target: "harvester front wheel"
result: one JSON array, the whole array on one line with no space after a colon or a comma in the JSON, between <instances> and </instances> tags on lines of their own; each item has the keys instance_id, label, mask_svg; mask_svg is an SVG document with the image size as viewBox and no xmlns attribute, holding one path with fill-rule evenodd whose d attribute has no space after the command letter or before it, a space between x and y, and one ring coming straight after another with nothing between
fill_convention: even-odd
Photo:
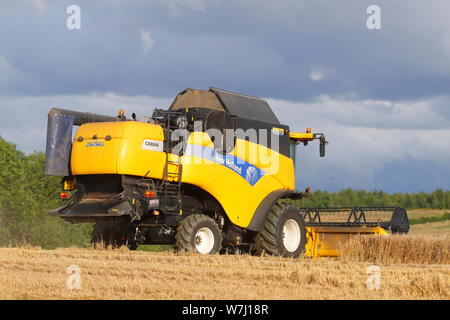
<instances>
[{"instance_id":1,"label":"harvester front wheel","mask_svg":"<svg viewBox=\"0 0 450 320\"><path fill-rule=\"evenodd\" d=\"M306 237L306 230L303 218L302 216L296 207L281 203L275 203L270 211L263 228L258 234L255 239L255 249L259 255L267 254L269 255L296 258L300 256L304 251L307 240Z\"/></svg>"},{"instance_id":2,"label":"harvester front wheel","mask_svg":"<svg viewBox=\"0 0 450 320\"><path fill-rule=\"evenodd\" d=\"M191 251L203 254L215 254L220 251L222 242L222 234L216 222L211 218L202 214L194 214L184 219L177 228L175 249L178 251Z\"/></svg>"}]
</instances>

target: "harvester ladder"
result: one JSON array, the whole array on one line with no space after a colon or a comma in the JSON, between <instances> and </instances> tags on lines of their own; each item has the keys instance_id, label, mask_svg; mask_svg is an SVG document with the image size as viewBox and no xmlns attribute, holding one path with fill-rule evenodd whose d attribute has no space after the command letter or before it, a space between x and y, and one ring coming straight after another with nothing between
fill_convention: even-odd
<instances>
[{"instance_id":1,"label":"harvester ladder","mask_svg":"<svg viewBox=\"0 0 450 320\"><path fill-rule=\"evenodd\" d=\"M174 120L176 119L185 116L182 112L176 111L172 112L165 112L161 116L161 121L163 126L164 136L164 151L166 154L166 159L161 184L159 188L161 194L162 206L165 210L180 213L182 208L181 201L182 172L183 168L181 162L181 154L173 153L174 144L179 143L176 141L171 141L173 130L180 129ZM176 158L176 161L171 159Z\"/></svg>"},{"instance_id":2,"label":"harvester ladder","mask_svg":"<svg viewBox=\"0 0 450 320\"><path fill-rule=\"evenodd\" d=\"M166 153L166 163L164 169L162 185L162 196L164 203L165 209L172 211L177 211L181 210L181 195L182 175L182 171L181 156L177 156L177 161L169 160L169 153Z\"/></svg>"}]
</instances>

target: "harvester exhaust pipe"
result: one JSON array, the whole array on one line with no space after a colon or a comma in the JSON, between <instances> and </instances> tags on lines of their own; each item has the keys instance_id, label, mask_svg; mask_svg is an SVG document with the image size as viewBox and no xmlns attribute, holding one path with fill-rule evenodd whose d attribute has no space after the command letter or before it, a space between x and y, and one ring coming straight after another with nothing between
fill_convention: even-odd
<instances>
[{"instance_id":1,"label":"harvester exhaust pipe","mask_svg":"<svg viewBox=\"0 0 450 320\"><path fill-rule=\"evenodd\" d=\"M116 117L88 113L78 112L67 110L54 108L50 110L48 117L48 123L46 149L46 153L45 174L49 175L64 176L70 175L69 163L72 141L73 126L80 126L86 123L99 122L110 122L117 121Z\"/></svg>"}]
</instances>

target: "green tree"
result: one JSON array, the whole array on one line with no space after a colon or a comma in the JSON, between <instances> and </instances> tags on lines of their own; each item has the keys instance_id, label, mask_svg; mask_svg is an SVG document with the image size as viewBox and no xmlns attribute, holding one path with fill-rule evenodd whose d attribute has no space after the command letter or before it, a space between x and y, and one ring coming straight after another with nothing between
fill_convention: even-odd
<instances>
[{"instance_id":1,"label":"green tree","mask_svg":"<svg viewBox=\"0 0 450 320\"><path fill-rule=\"evenodd\" d=\"M60 187L60 178L48 176L44 174L45 157L43 153L34 153L28 156L17 150L15 146L0 138L0 245L12 245L27 244L36 245L46 248L51 248L75 245L80 246L85 246L89 244L90 225L72 225L54 217L48 216L48 210L61 205L57 197Z\"/></svg>"}]
</instances>

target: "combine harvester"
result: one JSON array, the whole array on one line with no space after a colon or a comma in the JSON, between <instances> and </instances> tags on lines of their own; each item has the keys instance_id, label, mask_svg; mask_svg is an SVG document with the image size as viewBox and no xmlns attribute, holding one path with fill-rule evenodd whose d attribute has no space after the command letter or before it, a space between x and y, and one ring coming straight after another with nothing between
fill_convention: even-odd
<instances>
[{"instance_id":1,"label":"combine harvester","mask_svg":"<svg viewBox=\"0 0 450 320\"><path fill-rule=\"evenodd\" d=\"M49 213L72 223L95 223L91 242L115 247L125 245L134 250L140 244L173 244L179 250L193 250L202 254L212 254L231 249L246 249L261 255L276 255L295 258L301 255L315 257L339 255L338 244L354 234L387 234L408 232L409 224L405 208L298 208L287 203L287 199L298 200L308 196L309 188L303 192L294 191L296 146L316 140L320 141L320 156L324 157L326 141L324 133L292 132L287 125L281 124L265 100L214 88L207 90L187 89L179 93L168 110L155 109L151 117L138 120L135 114L128 120L123 110L115 117L57 109L49 111L45 174L63 176L60 196L65 202L63 206ZM368 219L375 212L384 214L385 222ZM74 135L73 126L79 127Z\"/></svg>"}]
</instances>

